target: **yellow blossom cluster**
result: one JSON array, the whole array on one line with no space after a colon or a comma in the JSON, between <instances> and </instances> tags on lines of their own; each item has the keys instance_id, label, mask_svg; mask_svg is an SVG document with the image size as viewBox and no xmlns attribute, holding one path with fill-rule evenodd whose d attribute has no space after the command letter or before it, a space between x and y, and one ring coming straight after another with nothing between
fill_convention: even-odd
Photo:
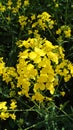
<instances>
[{"instance_id":1,"label":"yellow blossom cluster","mask_svg":"<svg viewBox=\"0 0 73 130\"><path fill-rule=\"evenodd\" d=\"M19 16L19 18L18 22L20 23L21 27L21 29L24 29L24 26L26 26L27 22L26 23L27 17L23 15L21 16Z\"/></svg>"},{"instance_id":2,"label":"yellow blossom cluster","mask_svg":"<svg viewBox=\"0 0 73 130\"><path fill-rule=\"evenodd\" d=\"M55 18L53 18L51 14L45 11L44 11L39 14L36 13L36 15L33 11L33 13L29 13L29 17L26 12L26 8L29 7L30 3L29 0L23 0L25 1L19 0L15 1L15 2L12 0L7 0L9 1L5 2L5 4L2 2L0 2L0 11L3 13L4 17L2 15L2 18L4 18L9 26L10 23L11 25L13 21L13 17L17 16L16 17L15 22L15 26L18 26L21 30L22 31L27 32L25 33L29 33L26 35L32 36L32 34L34 38L35 36L39 37L40 36L39 34L40 30L46 31L47 30L55 29L55 25L57 25ZM62 25L61 27L56 30L57 37L58 35L57 41L60 42L64 40L64 38L70 38L71 36L71 28L67 25ZM58 7L58 4L56 4L56 7ZM57 2L54 0L55 4ZM10 12L10 13L6 13L6 12ZM7 16L5 15L7 14ZM27 31L24 31L25 30Z\"/></svg>"},{"instance_id":3,"label":"yellow blossom cluster","mask_svg":"<svg viewBox=\"0 0 73 130\"><path fill-rule=\"evenodd\" d=\"M54 19L53 21L50 14L46 12L42 12L44 13L38 15L37 17L38 19L38 23L40 27L44 30L46 29L44 28L48 28L52 29L55 23Z\"/></svg>"},{"instance_id":4,"label":"yellow blossom cluster","mask_svg":"<svg viewBox=\"0 0 73 130\"><path fill-rule=\"evenodd\" d=\"M21 7L25 7L29 5L29 0L24 0L24 2L21 1L23 0L18 0L14 2L13 0L8 0L5 4L4 6L2 2L0 2L0 10L1 12L5 12L7 10L11 10L13 14L14 13L15 14L19 12L19 10Z\"/></svg>"},{"instance_id":5,"label":"yellow blossom cluster","mask_svg":"<svg viewBox=\"0 0 73 130\"><path fill-rule=\"evenodd\" d=\"M26 40L20 40L16 43L20 48L24 47L24 50L19 52L18 59L16 66L16 69L12 67L5 67L4 71L1 74L4 81L6 81L6 83L10 82L12 88L14 89L19 88L18 93L19 96L24 95L29 98L31 98L31 100L35 100L41 102L44 100L49 99L49 95L47 96L46 97L45 91L49 91L52 96L55 92L55 88L58 86L59 80L60 77L64 77L64 81L67 82L73 75L73 66L71 62L67 60L65 60L64 55L64 50L61 46L55 45L55 46L49 41L45 39L39 38L41 39L34 38L30 38ZM13 76L17 81L16 88L12 79ZM6 70L7 68L7 72ZM12 104L13 106L13 103Z\"/></svg>"},{"instance_id":6,"label":"yellow blossom cluster","mask_svg":"<svg viewBox=\"0 0 73 130\"><path fill-rule=\"evenodd\" d=\"M45 29L52 29L55 24L55 20L52 20L52 16L48 13L47 12L43 12L43 13L36 16L35 15L31 15L31 20L27 17L23 15L20 15L19 18L18 22L20 23L22 29L24 29L24 25L25 26L29 23L30 24L32 29L35 28L35 31L37 27L38 28L37 32L39 29L39 28L45 31ZM30 31L27 33L32 33L32 31L31 30L27 30Z\"/></svg>"},{"instance_id":7,"label":"yellow blossom cluster","mask_svg":"<svg viewBox=\"0 0 73 130\"><path fill-rule=\"evenodd\" d=\"M15 68L13 67L5 67L2 72L4 73L2 73L3 81L5 81L7 83L11 81L12 81L13 78L17 77L17 75L15 71Z\"/></svg>"},{"instance_id":8,"label":"yellow blossom cluster","mask_svg":"<svg viewBox=\"0 0 73 130\"><path fill-rule=\"evenodd\" d=\"M52 16L47 12L44 12L38 15L37 16L37 22L36 22L32 24L32 28L36 27L36 26L42 29L43 30L45 30L47 28L52 29L55 24L55 20L52 20Z\"/></svg>"},{"instance_id":9,"label":"yellow blossom cluster","mask_svg":"<svg viewBox=\"0 0 73 130\"><path fill-rule=\"evenodd\" d=\"M12 90L11 90L10 94L11 96L13 92L15 95L15 89L18 88L18 94L19 96L24 95L29 98L31 98L31 100L35 100L41 102L47 99L49 100L50 99L49 94L47 97L45 93L46 91L50 93L52 98L52 95L54 95L56 88L58 85L60 77L63 77L65 82L69 81L72 76L73 78L73 65L70 61L65 59L64 56L64 50L61 46L55 45L54 45L49 41L45 39L39 38L40 39L34 38L29 38L26 40L20 40L15 43L21 48L24 47L24 50L19 52L18 59L16 66L16 68L12 67L7 67L3 66L5 65L1 58L1 62L0 64L1 68L1 74L4 82L8 83L10 82ZM13 110L13 109L17 106L12 103L10 108ZM15 85L14 80L15 79L17 83ZM11 107L14 106L13 108Z\"/></svg>"},{"instance_id":10,"label":"yellow blossom cluster","mask_svg":"<svg viewBox=\"0 0 73 130\"><path fill-rule=\"evenodd\" d=\"M22 41L22 43L17 42L17 45L21 48L23 46L25 47L24 51L19 53L19 57L17 67L17 72L19 76L18 75L17 87L20 87L22 91L18 92L20 95L24 94L28 97L31 97L33 101L34 100L41 102L46 99L47 99L46 95L45 95L44 91L49 91L51 95L53 95L55 91L55 87L59 86L58 85L59 80L59 76L63 76L66 83L73 75L72 73L73 69L73 65L67 60L65 60L64 55L64 49L60 46L55 45L55 46L49 41L45 39L41 39L39 40L35 38L31 39L30 38L27 40ZM32 93L30 93L30 89L32 88ZM43 94L42 92L43 90Z\"/></svg>"},{"instance_id":11,"label":"yellow blossom cluster","mask_svg":"<svg viewBox=\"0 0 73 130\"><path fill-rule=\"evenodd\" d=\"M11 129L16 128L19 130L22 129L32 129L34 121L33 120L34 119L31 115L33 111L37 116L42 115L43 119L45 119L41 121L49 121L47 119L53 119L48 117L51 116L52 111L55 117L56 113L58 115L55 110L62 110L61 113L63 110L63 104L60 104L60 99L61 99L65 98L67 93L66 94L65 88L67 83L73 76L73 63L66 58L65 53L65 46L63 49L62 43L69 41L71 41L72 37L72 27L70 22L71 20L66 21L67 18L63 17L67 15L61 15L64 12L65 8L62 10L62 0L60 4L60 2L56 0L48 1L44 1L44 7L42 4L42 0L41 1L37 0L1 0L0 3L0 34L1 38L0 53L0 94L1 94L0 99L0 119L2 123L6 121L6 127L6 129L4 127L0 126L0 128L6 130L10 127ZM59 101L58 105L56 105L57 103L56 99L58 99ZM30 116L32 119L32 123L30 120ZM70 51L72 51L72 48L70 47ZM48 112L49 116L46 116ZM62 86L63 84L64 82L64 87ZM34 128L35 130L35 124L34 126L33 130ZM36 124L39 121L37 120ZM61 10L62 11L61 14L60 13ZM68 13L67 11L64 13ZM51 110L50 112L47 110ZM45 126L44 124L44 128L46 128ZM4 61L5 59L6 63ZM64 21L61 20L66 20ZM71 52L69 53L72 54ZM5 56L4 58L2 57ZM68 85L67 88L68 90ZM54 109L51 108L56 108ZM37 125L36 128L37 130Z\"/></svg>"},{"instance_id":12,"label":"yellow blossom cluster","mask_svg":"<svg viewBox=\"0 0 73 130\"><path fill-rule=\"evenodd\" d=\"M22 30L24 30L24 27L27 26L28 26L28 33L35 33L33 32L32 31L35 27L35 31L37 27L39 31L40 28L45 31L45 29L52 29L55 24L55 20L53 20L51 15L47 12L42 12L42 13L35 16L35 14L30 14L30 15L29 17L23 13L23 11L29 4L29 0L25 0L23 3L21 0L17 0L16 2L13 2L13 0L8 0L5 4L4 6L1 1L0 6L0 10L1 12L5 12L6 14L7 10L9 13L9 11L11 12L7 15L6 19L8 23L9 24L13 18L12 16L15 15L17 15L17 19L15 20L17 20L17 24L20 24ZM21 9L21 13L20 11ZM10 15L11 14L13 15Z\"/></svg>"},{"instance_id":13,"label":"yellow blossom cluster","mask_svg":"<svg viewBox=\"0 0 73 130\"><path fill-rule=\"evenodd\" d=\"M11 100L10 107L7 106L7 102L5 101L0 102L0 116L1 120L5 120L10 117L14 120L16 119L16 115L15 115L14 111L11 110L15 110L17 107L16 103L18 103L14 100Z\"/></svg>"},{"instance_id":14,"label":"yellow blossom cluster","mask_svg":"<svg viewBox=\"0 0 73 130\"><path fill-rule=\"evenodd\" d=\"M59 41L61 41L65 38L70 38L71 36L71 28L70 27L66 25L62 25L60 28L59 27L57 31L56 29L56 34L59 35L58 40Z\"/></svg>"},{"instance_id":15,"label":"yellow blossom cluster","mask_svg":"<svg viewBox=\"0 0 73 130\"><path fill-rule=\"evenodd\" d=\"M56 73L60 75L60 76L64 76L65 83L66 82L70 80L70 79L73 75L73 66L69 61L64 59L62 62L62 63L59 64L56 68Z\"/></svg>"}]
</instances>

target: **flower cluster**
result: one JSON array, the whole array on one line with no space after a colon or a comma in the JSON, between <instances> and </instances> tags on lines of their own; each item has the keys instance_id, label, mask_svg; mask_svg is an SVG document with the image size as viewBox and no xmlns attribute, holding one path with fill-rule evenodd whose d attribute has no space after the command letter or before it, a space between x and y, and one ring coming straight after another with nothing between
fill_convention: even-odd
<instances>
[{"instance_id":1,"label":"flower cluster","mask_svg":"<svg viewBox=\"0 0 73 130\"><path fill-rule=\"evenodd\" d=\"M60 124L62 124L62 119L66 119L70 117L70 121L72 117L71 112L72 105L68 107L68 96L72 103L72 90L71 92L72 83L71 81L73 77L73 43L73 34L72 25L73 21L72 8L72 2L60 0L59 1L55 0L44 0L46 1L38 0L1 0L0 3L0 124L5 124L5 126L0 125L0 129L6 130L15 129L21 130L26 129L53 129L51 130L58 129L65 129ZM66 115L65 109L66 104L69 109L66 109L70 116ZM36 122L34 119L36 115ZM70 113L69 111L70 108Z\"/></svg>"},{"instance_id":2,"label":"flower cluster","mask_svg":"<svg viewBox=\"0 0 73 130\"><path fill-rule=\"evenodd\" d=\"M24 48L22 52L21 50L18 56L18 60L16 66L16 68L10 67L5 67L2 74L1 74L4 81L6 81L6 83L10 82L11 86L11 87L13 90L17 88L16 87L19 88L18 91L18 95L24 95L32 100L37 100L35 101L41 102L48 99L49 100L50 100L49 93L46 97L46 92L50 93L52 99L52 95L54 95L58 86L59 81L60 77L63 77L65 82L69 81L70 78L73 77L73 67L72 63L64 58L64 50L61 46L55 45L54 45L49 41L45 39L39 38L41 39L34 38L30 38L27 40L21 40L16 43L20 48ZM15 87L14 81L13 78L15 78L17 82ZM10 94L11 96L11 91Z\"/></svg>"},{"instance_id":3,"label":"flower cluster","mask_svg":"<svg viewBox=\"0 0 73 130\"><path fill-rule=\"evenodd\" d=\"M56 32L56 33L58 36L57 41L58 39L58 42L62 41L66 38L70 38L71 36L71 28L70 27L66 25L63 25L59 28L58 29Z\"/></svg>"},{"instance_id":4,"label":"flower cluster","mask_svg":"<svg viewBox=\"0 0 73 130\"><path fill-rule=\"evenodd\" d=\"M21 7L25 7L29 5L29 0L26 0L23 2L20 0L15 1L11 0L7 0L9 1L5 2L5 6L1 1L0 4L0 10L1 12L5 12L7 10L11 10L13 14L14 12L15 14L18 13L18 12ZM14 5L15 3L15 7Z\"/></svg>"},{"instance_id":5,"label":"flower cluster","mask_svg":"<svg viewBox=\"0 0 73 130\"><path fill-rule=\"evenodd\" d=\"M73 65L69 62L71 61L65 60L64 55L64 51L62 47L60 46L55 45L55 46L49 41L45 39L41 39L39 40L35 38L31 39L30 38L26 41L22 41L22 44L19 44L20 49L23 45L24 49L24 51L19 53L19 57L17 67L17 72L19 76L18 75L17 87L18 87L22 88L20 92L19 93L20 95L24 94L28 97L30 97L33 99L31 100L36 100L40 102L50 97L46 97L45 92L48 91L49 91L52 96L55 92L55 88L58 86L59 80L59 76L64 77L65 82L67 82L73 75ZM30 89L32 88L32 93L30 93ZM17 43L18 45L18 42Z\"/></svg>"},{"instance_id":6,"label":"flower cluster","mask_svg":"<svg viewBox=\"0 0 73 130\"><path fill-rule=\"evenodd\" d=\"M3 58L0 58L0 76L2 74L5 67L5 63L3 62Z\"/></svg>"},{"instance_id":7,"label":"flower cluster","mask_svg":"<svg viewBox=\"0 0 73 130\"><path fill-rule=\"evenodd\" d=\"M45 29L52 29L54 26L56 22L55 23L55 19L54 21L52 17L49 13L45 12L43 12L43 13L36 15L38 16L34 15L32 15L31 14L30 19L27 17L23 15L20 15L19 18L18 22L20 23L22 29L24 29L24 26L28 25L29 22L29 24L31 29L34 30L32 29L37 29L37 27L39 31L40 29L45 31ZM31 31L31 33L32 33L32 32Z\"/></svg>"},{"instance_id":8,"label":"flower cluster","mask_svg":"<svg viewBox=\"0 0 73 130\"><path fill-rule=\"evenodd\" d=\"M3 16L4 20L5 21L6 21L7 26L11 26L12 25L13 27L12 22L14 22L14 27L16 24L16 27L19 27L20 25L20 28L23 32L25 27L25 29L29 35L32 34L33 34L34 38L36 33L37 36L37 32L38 34L40 30L46 31L44 30L49 29L53 29L55 24L56 24L56 20L54 20L54 19L48 12L44 11L43 12L39 14L29 13L29 17L25 12L27 11L27 7L29 7L30 3L29 4L29 0L25 0L25 1L18 0L15 2L12 0L7 0L9 1L5 2L5 4L1 2L0 3L0 8L1 14L0 14L2 18Z\"/></svg>"},{"instance_id":9,"label":"flower cluster","mask_svg":"<svg viewBox=\"0 0 73 130\"><path fill-rule=\"evenodd\" d=\"M15 115L14 111L11 110L15 110L16 106L17 108L16 101L15 100L11 100L10 107L7 106L7 102L5 101L0 102L0 118L3 120L5 120L10 117L14 120L16 119L16 115Z\"/></svg>"},{"instance_id":10,"label":"flower cluster","mask_svg":"<svg viewBox=\"0 0 73 130\"><path fill-rule=\"evenodd\" d=\"M39 26L43 29L41 30L45 30L47 28L52 29L55 23L54 19L53 21L50 14L46 12L42 12L44 13L40 14L37 16L38 20L38 26Z\"/></svg>"}]
</instances>

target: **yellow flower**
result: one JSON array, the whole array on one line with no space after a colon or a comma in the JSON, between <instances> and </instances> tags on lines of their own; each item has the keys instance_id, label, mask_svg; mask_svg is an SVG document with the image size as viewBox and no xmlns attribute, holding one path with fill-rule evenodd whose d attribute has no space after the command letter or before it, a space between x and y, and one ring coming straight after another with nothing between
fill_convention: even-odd
<instances>
[{"instance_id":1,"label":"yellow flower","mask_svg":"<svg viewBox=\"0 0 73 130\"><path fill-rule=\"evenodd\" d=\"M71 35L71 30L70 29L66 31L64 31L64 33L66 38L69 38Z\"/></svg>"},{"instance_id":2,"label":"yellow flower","mask_svg":"<svg viewBox=\"0 0 73 130\"><path fill-rule=\"evenodd\" d=\"M32 34L32 30L28 30L28 34Z\"/></svg>"},{"instance_id":3,"label":"yellow flower","mask_svg":"<svg viewBox=\"0 0 73 130\"><path fill-rule=\"evenodd\" d=\"M0 103L0 110L4 110L5 112L7 109L7 105L6 107L7 102L5 101L1 102Z\"/></svg>"},{"instance_id":4,"label":"yellow flower","mask_svg":"<svg viewBox=\"0 0 73 130\"><path fill-rule=\"evenodd\" d=\"M22 90L18 92L18 95L22 96L20 95L26 95L24 96L29 97L29 95L28 90L22 89Z\"/></svg>"},{"instance_id":5,"label":"yellow flower","mask_svg":"<svg viewBox=\"0 0 73 130\"><path fill-rule=\"evenodd\" d=\"M36 92L35 95L32 96L32 101L37 100L35 101L43 102L44 98L44 96L38 92Z\"/></svg>"},{"instance_id":6,"label":"yellow flower","mask_svg":"<svg viewBox=\"0 0 73 130\"><path fill-rule=\"evenodd\" d=\"M31 20L34 20L36 18L35 15L35 14L31 16Z\"/></svg>"},{"instance_id":7,"label":"yellow flower","mask_svg":"<svg viewBox=\"0 0 73 130\"><path fill-rule=\"evenodd\" d=\"M19 19L18 22L20 23L22 30L27 23L26 21L27 19L27 17L23 15L21 15L20 17L19 15Z\"/></svg>"},{"instance_id":8,"label":"yellow flower","mask_svg":"<svg viewBox=\"0 0 73 130\"><path fill-rule=\"evenodd\" d=\"M5 68L5 63L3 62L3 58L0 58L0 76L2 74Z\"/></svg>"},{"instance_id":9,"label":"yellow flower","mask_svg":"<svg viewBox=\"0 0 73 130\"><path fill-rule=\"evenodd\" d=\"M36 47L35 48L35 52L38 54L36 55L43 56L45 55L45 52L43 50Z\"/></svg>"},{"instance_id":10,"label":"yellow flower","mask_svg":"<svg viewBox=\"0 0 73 130\"><path fill-rule=\"evenodd\" d=\"M2 4L0 1L0 11L3 12L6 10L6 7L3 5Z\"/></svg>"},{"instance_id":11,"label":"yellow flower","mask_svg":"<svg viewBox=\"0 0 73 130\"><path fill-rule=\"evenodd\" d=\"M49 53L47 53L49 59L56 63L57 65L58 63L58 54L57 53L53 53L51 50Z\"/></svg>"},{"instance_id":12,"label":"yellow flower","mask_svg":"<svg viewBox=\"0 0 73 130\"><path fill-rule=\"evenodd\" d=\"M68 65L68 69L69 69L72 76L73 76L73 64L69 63Z\"/></svg>"},{"instance_id":13,"label":"yellow flower","mask_svg":"<svg viewBox=\"0 0 73 130\"><path fill-rule=\"evenodd\" d=\"M34 66L32 64L28 64L27 69L27 71L30 71L34 69Z\"/></svg>"},{"instance_id":14,"label":"yellow flower","mask_svg":"<svg viewBox=\"0 0 73 130\"><path fill-rule=\"evenodd\" d=\"M48 75L46 74L42 74L38 77L37 82L41 83L46 82L47 82L48 78Z\"/></svg>"},{"instance_id":15,"label":"yellow flower","mask_svg":"<svg viewBox=\"0 0 73 130\"><path fill-rule=\"evenodd\" d=\"M37 53L35 52L31 52L30 51L29 56L33 61L37 56Z\"/></svg>"},{"instance_id":16,"label":"yellow flower","mask_svg":"<svg viewBox=\"0 0 73 130\"><path fill-rule=\"evenodd\" d=\"M63 96L65 96L65 92L63 91L62 91L59 93Z\"/></svg>"},{"instance_id":17,"label":"yellow flower","mask_svg":"<svg viewBox=\"0 0 73 130\"><path fill-rule=\"evenodd\" d=\"M41 58L42 57L38 56L34 59L34 63L36 63L36 64L41 62Z\"/></svg>"},{"instance_id":18,"label":"yellow flower","mask_svg":"<svg viewBox=\"0 0 73 130\"><path fill-rule=\"evenodd\" d=\"M15 100L11 100L10 106L11 107L9 108L13 110L17 108L16 102L17 103Z\"/></svg>"},{"instance_id":19,"label":"yellow flower","mask_svg":"<svg viewBox=\"0 0 73 130\"><path fill-rule=\"evenodd\" d=\"M29 0L24 0L24 6L28 6L29 4Z\"/></svg>"},{"instance_id":20,"label":"yellow flower","mask_svg":"<svg viewBox=\"0 0 73 130\"><path fill-rule=\"evenodd\" d=\"M14 77L17 77L17 73L15 72L15 68L13 67L5 67L5 69L3 71L3 81L6 81L7 84L8 82L12 81L13 76Z\"/></svg>"},{"instance_id":21,"label":"yellow flower","mask_svg":"<svg viewBox=\"0 0 73 130\"><path fill-rule=\"evenodd\" d=\"M52 0L55 2L57 0Z\"/></svg>"},{"instance_id":22,"label":"yellow flower","mask_svg":"<svg viewBox=\"0 0 73 130\"><path fill-rule=\"evenodd\" d=\"M18 10L20 8L22 3L21 4L21 0L17 0L16 6Z\"/></svg>"},{"instance_id":23,"label":"yellow flower","mask_svg":"<svg viewBox=\"0 0 73 130\"><path fill-rule=\"evenodd\" d=\"M11 7L13 3L11 0L8 0L7 5L7 9L11 9Z\"/></svg>"},{"instance_id":24,"label":"yellow flower","mask_svg":"<svg viewBox=\"0 0 73 130\"><path fill-rule=\"evenodd\" d=\"M36 94L37 90L41 89L39 90L45 90L45 84L41 83L36 83L34 86L33 90Z\"/></svg>"},{"instance_id":25,"label":"yellow flower","mask_svg":"<svg viewBox=\"0 0 73 130\"><path fill-rule=\"evenodd\" d=\"M61 34L61 29L59 28L56 32L56 34Z\"/></svg>"},{"instance_id":26,"label":"yellow flower","mask_svg":"<svg viewBox=\"0 0 73 130\"><path fill-rule=\"evenodd\" d=\"M58 8L59 6L58 2L57 4L56 2L55 7Z\"/></svg>"},{"instance_id":27,"label":"yellow flower","mask_svg":"<svg viewBox=\"0 0 73 130\"><path fill-rule=\"evenodd\" d=\"M52 101L52 98L50 97L46 97L47 102L48 101Z\"/></svg>"},{"instance_id":28,"label":"yellow flower","mask_svg":"<svg viewBox=\"0 0 73 130\"><path fill-rule=\"evenodd\" d=\"M7 120L5 119L9 118L9 113L5 112L1 112L0 117L2 120Z\"/></svg>"},{"instance_id":29,"label":"yellow flower","mask_svg":"<svg viewBox=\"0 0 73 130\"><path fill-rule=\"evenodd\" d=\"M14 114L9 114L9 115L14 121L16 119L16 115L13 113Z\"/></svg>"},{"instance_id":30,"label":"yellow flower","mask_svg":"<svg viewBox=\"0 0 73 130\"><path fill-rule=\"evenodd\" d=\"M12 13L16 14L19 10L18 8L14 7L11 8L12 12Z\"/></svg>"},{"instance_id":31,"label":"yellow flower","mask_svg":"<svg viewBox=\"0 0 73 130\"><path fill-rule=\"evenodd\" d=\"M43 30L45 30L45 28L49 28L52 29L54 24L55 24L54 20L51 19L51 15L49 13L45 12L43 12L43 13L38 15L37 18L38 19L37 23L38 27L39 27ZM46 25L46 23L47 23L47 24Z\"/></svg>"},{"instance_id":32,"label":"yellow flower","mask_svg":"<svg viewBox=\"0 0 73 130\"><path fill-rule=\"evenodd\" d=\"M12 4L12 0L8 0L7 6L11 6Z\"/></svg>"},{"instance_id":33,"label":"yellow flower","mask_svg":"<svg viewBox=\"0 0 73 130\"><path fill-rule=\"evenodd\" d=\"M53 95L55 91L55 89L53 83L47 82L46 85L46 89L50 91L50 95L51 93Z\"/></svg>"},{"instance_id":34,"label":"yellow flower","mask_svg":"<svg viewBox=\"0 0 73 130\"><path fill-rule=\"evenodd\" d=\"M63 50L62 46L59 46L58 48L60 56L58 56L62 58L63 60L65 55L64 52L64 48Z\"/></svg>"},{"instance_id":35,"label":"yellow flower","mask_svg":"<svg viewBox=\"0 0 73 130\"><path fill-rule=\"evenodd\" d=\"M36 22L32 24L32 28L35 28L36 27L38 23Z\"/></svg>"},{"instance_id":36,"label":"yellow flower","mask_svg":"<svg viewBox=\"0 0 73 130\"><path fill-rule=\"evenodd\" d=\"M7 21L10 22L11 20L12 19L8 16L7 18L6 16Z\"/></svg>"}]
</instances>

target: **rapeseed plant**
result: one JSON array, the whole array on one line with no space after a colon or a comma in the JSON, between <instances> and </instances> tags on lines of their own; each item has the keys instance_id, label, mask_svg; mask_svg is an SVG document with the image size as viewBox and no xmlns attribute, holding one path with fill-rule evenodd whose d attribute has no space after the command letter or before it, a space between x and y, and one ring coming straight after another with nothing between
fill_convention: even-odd
<instances>
[{"instance_id":1,"label":"rapeseed plant","mask_svg":"<svg viewBox=\"0 0 73 130\"><path fill-rule=\"evenodd\" d=\"M55 92L55 90L58 85L59 81L59 76L64 77L64 81L66 82L70 80L70 79L73 75L73 67L72 63L64 58L64 51L62 47L57 45L54 46L51 42L46 40L47 39L41 39L40 44L38 40L39 39L34 38L33 39L23 40L21 45L21 41L16 43L17 44L19 43L18 47L19 46L20 48L24 47L25 48L24 51L20 52L18 56L18 63L16 64L16 68L10 67L5 67L3 71L3 73L1 73L3 80L4 81L8 84L10 81L10 85L11 83L13 89L16 89L16 85L15 87L13 87L14 81L13 83L13 78L15 78L17 82L17 88L20 88L20 91L18 91L18 95L24 95L27 97L31 98L31 100L37 100L40 102L46 99L51 97L46 97L44 91L49 91L51 95L52 96ZM13 101L11 106L12 110L16 106L14 102ZM32 91L30 94L30 90L32 86ZM3 65L3 60L2 63ZM42 92L43 90L43 94ZM13 105L14 103L14 107Z\"/></svg>"},{"instance_id":2,"label":"rapeseed plant","mask_svg":"<svg viewBox=\"0 0 73 130\"><path fill-rule=\"evenodd\" d=\"M73 39L73 28L72 24L73 20L72 9L72 1L53 0L51 1L46 0L42 2L41 0L19 0L13 1L15 0L1 0L0 3L0 45L0 102L0 129L7 130L13 129L18 130L37 130L41 129L48 130L52 130L73 129L72 120L73 122L73 116L71 112L73 108L68 102L67 97L68 94L68 100L72 95L72 91L70 90L70 86L73 86L71 80L73 77L73 59L72 61L69 59L73 58L72 53L73 47L72 43ZM70 102L73 99L71 98ZM5 124L4 126L1 124Z\"/></svg>"}]
</instances>

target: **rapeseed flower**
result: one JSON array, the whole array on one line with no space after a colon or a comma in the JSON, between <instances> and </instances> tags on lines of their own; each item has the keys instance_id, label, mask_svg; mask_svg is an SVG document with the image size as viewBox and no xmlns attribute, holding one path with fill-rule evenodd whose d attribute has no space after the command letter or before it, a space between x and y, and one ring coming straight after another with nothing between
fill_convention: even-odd
<instances>
[{"instance_id":1,"label":"rapeseed flower","mask_svg":"<svg viewBox=\"0 0 73 130\"><path fill-rule=\"evenodd\" d=\"M13 100L12 98L10 105L10 109L13 110L17 108L17 104L16 100Z\"/></svg>"},{"instance_id":2,"label":"rapeseed flower","mask_svg":"<svg viewBox=\"0 0 73 130\"><path fill-rule=\"evenodd\" d=\"M41 102L43 102L44 98L44 96L38 92L36 92L32 97L32 101L35 100Z\"/></svg>"},{"instance_id":3,"label":"rapeseed flower","mask_svg":"<svg viewBox=\"0 0 73 130\"><path fill-rule=\"evenodd\" d=\"M3 120L7 120L5 119L9 118L9 113L7 112L1 112L0 114L0 118Z\"/></svg>"},{"instance_id":4,"label":"rapeseed flower","mask_svg":"<svg viewBox=\"0 0 73 130\"><path fill-rule=\"evenodd\" d=\"M24 0L24 5L25 7L29 5L29 0Z\"/></svg>"},{"instance_id":5,"label":"rapeseed flower","mask_svg":"<svg viewBox=\"0 0 73 130\"><path fill-rule=\"evenodd\" d=\"M5 12L6 8L4 5L2 5L1 1L0 3L0 10L1 12Z\"/></svg>"},{"instance_id":6,"label":"rapeseed flower","mask_svg":"<svg viewBox=\"0 0 73 130\"><path fill-rule=\"evenodd\" d=\"M7 105L6 107L7 102L5 101L1 102L0 103L0 110L6 111L7 109Z\"/></svg>"},{"instance_id":7,"label":"rapeseed flower","mask_svg":"<svg viewBox=\"0 0 73 130\"><path fill-rule=\"evenodd\" d=\"M59 42L64 42L62 41L66 38L70 38L71 36L71 28L67 25L63 25L59 28L58 29L57 31L56 29L56 34L60 36L57 38L58 43Z\"/></svg>"},{"instance_id":8,"label":"rapeseed flower","mask_svg":"<svg viewBox=\"0 0 73 130\"><path fill-rule=\"evenodd\" d=\"M12 0L8 0L7 4L5 5L7 5L7 9L9 9L9 11L12 7L12 3L13 4Z\"/></svg>"},{"instance_id":9,"label":"rapeseed flower","mask_svg":"<svg viewBox=\"0 0 73 130\"><path fill-rule=\"evenodd\" d=\"M60 76L61 77L63 77L65 82L69 81L70 79L73 75L73 67L72 63L68 60L65 60L64 51L65 50L61 47L63 46L54 45L49 41L40 37L39 39L35 38L29 38L26 40L20 40L16 43L20 48L24 47L23 51L20 51L18 57L18 61L16 65L16 68L12 67L5 67L2 58L0 64L4 66L4 70L1 73L3 80L7 82L5 83L9 83L10 81L11 87L13 90L14 93L15 91L16 87L18 91L17 92L18 95L21 96L25 95L26 97L39 102L42 102L48 98L49 98L49 94L48 97L45 93L45 91L47 91L49 92L51 96L55 94L56 88L58 85ZM14 110L15 109L17 108L17 103L15 100L11 100L10 109ZM13 77L17 81L16 84L14 82ZM11 93L10 94L11 96Z\"/></svg>"},{"instance_id":10,"label":"rapeseed flower","mask_svg":"<svg viewBox=\"0 0 73 130\"><path fill-rule=\"evenodd\" d=\"M16 115L13 113L14 114L9 114L9 115L14 121L16 119Z\"/></svg>"}]
</instances>

